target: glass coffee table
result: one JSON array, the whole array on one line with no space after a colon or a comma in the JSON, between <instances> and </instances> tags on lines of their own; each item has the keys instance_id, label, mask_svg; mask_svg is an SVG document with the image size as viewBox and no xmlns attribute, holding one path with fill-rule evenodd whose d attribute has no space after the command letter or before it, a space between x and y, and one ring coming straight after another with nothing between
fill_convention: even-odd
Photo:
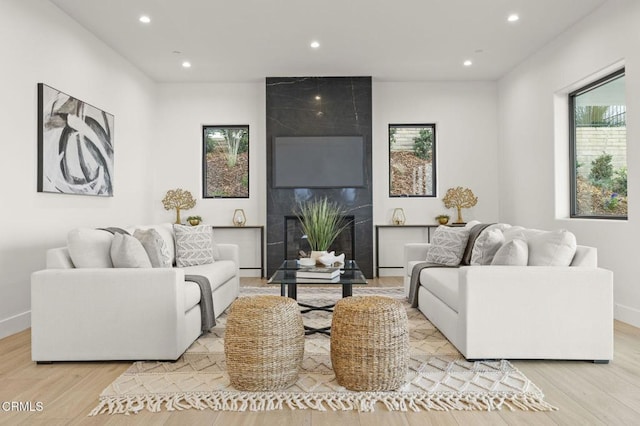
<instances>
[{"instance_id":1,"label":"glass coffee table","mask_svg":"<svg viewBox=\"0 0 640 426\"><path fill-rule=\"evenodd\" d=\"M352 296L353 285L366 285L367 281L359 267L354 260L345 261L344 265L340 266L341 272L338 281L325 280L327 281L311 280L296 277L296 271L301 268L297 260L285 260L275 272L268 281L268 284L280 285L280 292L281 296L287 296L297 301L297 295L298 285L329 286L342 285L342 298ZM334 304L322 306L314 306L298 302L302 308L301 313L306 313L318 310L329 312L333 312ZM330 327L317 328L313 328L305 326L305 334L309 335L315 333L330 334Z\"/></svg>"}]
</instances>

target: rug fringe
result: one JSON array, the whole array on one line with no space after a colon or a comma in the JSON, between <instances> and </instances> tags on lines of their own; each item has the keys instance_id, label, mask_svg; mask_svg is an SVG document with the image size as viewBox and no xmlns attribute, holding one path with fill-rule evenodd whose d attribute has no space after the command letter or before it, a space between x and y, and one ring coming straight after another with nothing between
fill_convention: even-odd
<instances>
[{"instance_id":1,"label":"rug fringe","mask_svg":"<svg viewBox=\"0 0 640 426\"><path fill-rule=\"evenodd\" d=\"M488 411L499 410L506 407L512 411L517 409L528 411L554 411L559 409L544 401L543 396L538 394L486 393L408 393L386 392L330 393L244 392L193 392L169 394L136 396L102 396L98 405L88 415L95 416L101 414L136 414L145 409L151 412L160 412L163 407L168 411L178 411L192 408L201 410L208 409L219 411L265 411L282 410L285 406L291 409L311 409L321 411L334 411L357 410L361 412L373 412L377 403L382 403L390 411L442 411L461 410Z\"/></svg>"}]
</instances>

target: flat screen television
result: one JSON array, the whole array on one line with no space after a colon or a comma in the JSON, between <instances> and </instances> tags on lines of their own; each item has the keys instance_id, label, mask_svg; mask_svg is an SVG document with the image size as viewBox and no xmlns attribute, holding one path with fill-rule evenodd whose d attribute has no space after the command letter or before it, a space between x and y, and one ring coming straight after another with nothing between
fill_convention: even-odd
<instances>
[{"instance_id":1,"label":"flat screen television","mask_svg":"<svg viewBox=\"0 0 640 426\"><path fill-rule=\"evenodd\" d=\"M291 137L277 137L273 138L272 155L272 187L277 188L336 188L359 187L365 186L365 156L364 141L362 136L323 136Z\"/></svg>"}]
</instances>

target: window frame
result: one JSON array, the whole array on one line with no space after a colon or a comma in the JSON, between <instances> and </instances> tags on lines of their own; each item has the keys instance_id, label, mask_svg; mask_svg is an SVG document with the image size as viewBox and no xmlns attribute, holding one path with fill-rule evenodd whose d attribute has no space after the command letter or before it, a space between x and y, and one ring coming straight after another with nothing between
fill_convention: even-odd
<instances>
[{"instance_id":1,"label":"window frame","mask_svg":"<svg viewBox=\"0 0 640 426\"><path fill-rule=\"evenodd\" d=\"M436 123L401 124L397 124L389 123L387 135L388 137L387 144L388 142L388 194L389 198L437 198L438 194L437 188L437 160L437 140ZM391 145L391 128L431 128L433 137L432 148L432 158L431 162L432 166L432 192L430 195L408 194L392 195L392 188L391 157Z\"/></svg>"},{"instance_id":2,"label":"window frame","mask_svg":"<svg viewBox=\"0 0 640 426\"><path fill-rule=\"evenodd\" d=\"M570 219L595 219L624 220L628 220L628 214L623 216L613 215L587 215L577 214L577 179L578 175L576 165L577 161L576 136L575 107L575 98L596 88L602 86L623 76L626 76L625 67L623 67L573 91L568 94L569 136L569 151L570 173Z\"/></svg>"}]
</instances>

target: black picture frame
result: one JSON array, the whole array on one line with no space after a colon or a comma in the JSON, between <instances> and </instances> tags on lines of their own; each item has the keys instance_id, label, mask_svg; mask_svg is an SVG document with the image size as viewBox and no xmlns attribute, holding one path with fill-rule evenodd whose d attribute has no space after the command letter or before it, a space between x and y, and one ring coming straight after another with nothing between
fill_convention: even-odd
<instances>
[{"instance_id":1,"label":"black picture frame","mask_svg":"<svg viewBox=\"0 0 640 426\"><path fill-rule=\"evenodd\" d=\"M410 197L425 197L430 198L437 197L436 136L436 123L425 123L421 124L388 124L389 189L389 198ZM421 134L422 130L426 131L426 135ZM400 140L399 130L402 136ZM415 138L420 138L417 142ZM411 184L406 183L410 180ZM410 185L411 190L407 189Z\"/></svg>"},{"instance_id":2,"label":"black picture frame","mask_svg":"<svg viewBox=\"0 0 640 426\"><path fill-rule=\"evenodd\" d=\"M249 125L202 125L202 192L203 198L249 198L250 194L249 186L250 171L249 144Z\"/></svg>"},{"instance_id":3,"label":"black picture frame","mask_svg":"<svg viewBox=\"0 0 640 426\"><path fill-rule=\"evenodd\" d=\"M114 129L115 117L111 114L43 83L37 83L38 97L38 142L37 192L100 196L113 197L114 163Z\"/></svg>"}]
</instances>

